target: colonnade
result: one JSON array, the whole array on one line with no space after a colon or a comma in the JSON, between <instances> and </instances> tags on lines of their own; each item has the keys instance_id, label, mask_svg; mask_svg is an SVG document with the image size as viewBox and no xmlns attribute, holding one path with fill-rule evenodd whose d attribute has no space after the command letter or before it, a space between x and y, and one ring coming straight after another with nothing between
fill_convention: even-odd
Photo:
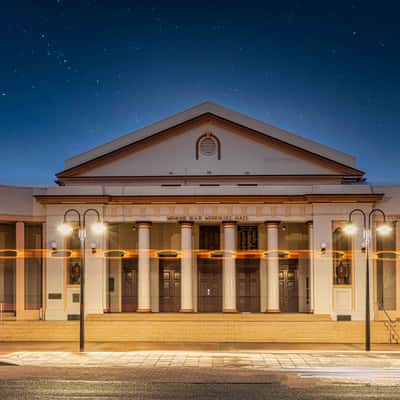
<instances>
[{"instance_id":1,"label":"colonnade","mask_svg":"<svg viewBox=\"0 0 400 400\"><path fill-rule=\"evenodd\" d=\"M233 254L236 249L236 222L232 221L222 222L224 233L224 253L222 270L223 302L223 312L237 312L236 303L236 263ZM151 312L150 276L150 242L151 222L137 222L138 236L138 312ZM267 312L279 312L279 261L278 257L279 241L279 221L268 221L264 223L267 231L267 250L270 255L267 259ZM192 252L193 222L184 221L180 223L181 229L181 249L182 253L181 266L181 312L193 312L193 261ZM311 302L309 310L313 310L314 287L313 283L313 262L311 256L310 267L310 296ZM312 249L312 222L309 222L310 249Z\"/></svg>"}]
</instances>

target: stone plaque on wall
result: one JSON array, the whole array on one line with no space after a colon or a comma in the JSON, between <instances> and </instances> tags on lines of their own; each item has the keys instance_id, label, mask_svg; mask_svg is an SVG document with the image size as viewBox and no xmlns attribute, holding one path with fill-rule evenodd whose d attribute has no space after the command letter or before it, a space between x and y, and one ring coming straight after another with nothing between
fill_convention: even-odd
<instances>
[{"instance_id":1,"label":"stone plaque on wall","mask_svg":"<svg viewBox=\"0 0 400 400\"><path fill-rule=\"evenodd\" d=\"M49 293L48 295L48 299L51 300L61 300L62 298L62 294L60 293Z\"/></svg>"}]
</instances>

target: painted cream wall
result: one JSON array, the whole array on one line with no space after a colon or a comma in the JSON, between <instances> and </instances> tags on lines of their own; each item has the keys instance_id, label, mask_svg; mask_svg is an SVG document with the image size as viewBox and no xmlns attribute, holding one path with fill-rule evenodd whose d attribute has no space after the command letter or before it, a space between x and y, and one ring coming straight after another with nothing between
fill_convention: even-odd
<instances>
[{"instance_id":1,"label":"painted cream wall","mask_svg":"<svg viewBox=\"0 0 400 400\"><path fill-rule=\"evenodd\" d=\"M68 313L77 313L76 304L72 304L72 293L79 293L79 289L75 288L67 288L65 266L65 262L64 258L60 258L48 257L46 268L46 293L47 305L45 316L46 320L60 320L67 319ZM104 296L105 274L105 260L101 257L92 254L90 250L90 242L96 242L96 246L100 249L104 248L104 238L94 235L90 228L91 224L97 219L90 214L87 215L87 231L86 272L85 314L102 313L106 305L106 300ZM63 216L67 207L63 206L47 206L47 222L46 227L47 249L51 250L51 243L55 240L58 249L63 249L65 237L60 234L57 230L58 225L63 222ZM88 205L83 208L79 206L74 207L82 213L88 208L96 208L102 216L102 208L95 205ZM61 294L61 299L50 299L48 294ZM73 222L76 218L72 216L68 220Z\"/></svg>"},{"instance_id":2,"label":"painted cream wall","mask_svg":"<svg viewBox=\"0 0 400 400\"><path fill-rule=\"evenodd\" d=\"M335 320L338 314L350 314L344 310L349 310L352 320L362 320L365 316L365 256L361 251L362 244L361 227L353 242L354 253L353 258L353 282L351 287L345 288L333 286L333 267L331 249L332 251L332 225L334 221L347 221L349 212L355 208L360 208L367 212L371 209L371 205L365 204L343 204L314 204L314 237L315 245L314 249L315 255L315 287L316 291L315 304L315 312L319 314L331 314ZM370 265L371 319L374 315L373 310L373 304L374 300L372 295L374 286L373 279L373 262L371 257ZM327 250L325 254L321 253L320 248L321 240L327 244ZM359 216L355 215L353 221L362 227L362 224ZM347 305L343 303L347 301Z\"/></svg>"},{"instance_id":3,"label":"painted cream wall","mask_svg":"<svg viewBox=\"0 0 400 400\"><path fill-rule=\"evenodd\" d=\"M400 220L400 185L374 185L373 190L377 193L385 193L385 198L381 201L377 202L377 207L381 208L389 215L397 216Z\"/></svg>"},{"instance_id":4,"label":"painted cream wall","mask_svg":"<svg viewBox=\"0 0 400 400\"><path fill-rule=\"evenodd\" d=\"M45 320L63 320L67 318L65 299L65 276L64 259L48 257L46 267L46 300L47 306L45 312ZM62 214L52 207L47 207L47 222L46 227L47 249L51 249L51 242L56 241L58 248L63 248L64 237L57 231L57 227L62 221ZM61 294L61 299L50 299L50 294Z\"/></svg>"},{"instance_id":5,"label":"painted cream wall","mask_svg":"<svg viewBox=\"0 0 400 400\"><path fill-rule=\"evenodd\" d=\"M325 212L326 205L322 204L313 204L313 232L314 236L313 240L314 246L314 266L315 264L314 283L315 299L314 310L315 314L332 314L332 258L329 254L329 252L322 254L320 249L322 241L326 243L328 250L332 248L331 228L332 216Z\"/></svg>"},{"instance_id":6,"label":"painted cream wall","mask_svg":"<svg viewBox=\"0 0 400 400\"><path fill-rule=\"evenodd\" d=\"M106 306L106 300L104 296L104 287L106 278L105 273L106 260L97 254L92 254L90 247L92 243L96 245L96 248L101 249L105 248L105 240L104 235L98 235L93 232L90 226L97 221L97 217L93 216L93 214L88 214L86 226L87 236L86 263L85 302L86 300L85 314L102 314ZM97 210L102 214L102 209L97 206Z\"/></svg>"},{"instance_id":7,"label":"painted cream wall","mask_svg":"<svg viewBox=\"0 0 400 400\"><path fill-rule=\"evenodd\" d=\"M46 188L22 187L0 185L0 221L2 216L15 216L28 217L28 218L36 216L40 217L45 215L45 208L35 200L34 195L37 194L43 194L46 192Z\"/></svg>"},{"instance_id":8,"label":"painted cream wall","mask_svg":"<svg viewBox=\"0 0 400 400\"><path fill-rule=\"evenodd\" d=\"M82 174L82 176L122 176L126 175L145 176L178 175L241 175L246 174L259 175L292 174L296 175L307 174L331 174L335 171L320 162L312 161L298 154L292 154L275 146L267 145L259 139L249 135L244 135L233 129L229 129L217 123L205 123L204 125L188 129L179 134L168 136L167 140L153 144L149 147L142 149L120 159L95 168ZM202 157L198 160L195 159L196 145L198 138L206 132L212 132L221 141L221 161L214 157Z\"/></svg>"},{"instance_id":9,"label":"painted cream wall","mask_svg":"<svg viewBox=\"0 0 400 400\"><path fill-rule=\"evenodd\" d=\"M378 192L385 192L385 198L381 201L377 203L377 207L382 208L386 213L391 222L395 223L396 229L396 250L400 252L400 185L384 185L380 186L374 186L374 190ZM397 257L395 268L396 302L396 310L386 310L391 316L392 319L400 319L400 257ZM374 303L375 318L381 320L386 320L386 316L383 311L378 309L377 288L377 281L374 290L374 295L375 305ZM375 271L374 278L377 278L376 263L374 263L374 267ZM386 274L393 280L393 275ZM384 274L384 280L386 275Z\"/></svg>"}]
</instances>

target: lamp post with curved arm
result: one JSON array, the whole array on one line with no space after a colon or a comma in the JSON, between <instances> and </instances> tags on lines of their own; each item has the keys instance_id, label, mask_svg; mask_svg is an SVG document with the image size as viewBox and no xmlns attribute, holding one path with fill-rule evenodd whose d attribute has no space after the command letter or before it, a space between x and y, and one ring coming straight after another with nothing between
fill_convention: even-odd
<instances>
[{"instance_id":1,"label":"lamp post with curved arm","mask_svg":"<svg viewBox=\"0 0 400 400\"><path fill-rule=\"evenodd\" d=\"M352 218L355 213L360 213L363 218L363 241L366 254L366 279L365 302L366 302L365 309L365 350L370 352L371 344L370 313L370 285L369 262L369 254L372 238L372 218L374 214L381 214L383 217L383 223L376 228L377 233L384 235L388 234L392 231L392 227L386 223L386 215L383 210L374 207L368 214L361 209L353 209L349 214L348 224L344 228L345 233L353 235L357 232L358 228L353 222Z\"/></svg>"},{"instance_id":2,"label":"lamp post with curved arm","mask_svg":"<svg viewBox=\"0 0 400 400\"><path fill-rule=\"evenodd\" d=\"M92 208L86 209L82 214L77 210L72 208L65 211L64 215L63 222L58 228L58 231L65 236L73 232L73 228L70 223L67 222L68 215L72 214L76 214L78 218L79 235L80 245L80 262L81 266L80 271L80 339L80 352L84 351L85 336L84 325L85 315L84 317L85 305L85 266L86 238L87 234L86 229L86 217L89 212L95 213L97 217L97 222L92 225L92 230L99 235L105 231L105 226L101 220L100 214L97 209Z\"/></svg>"}]
</instances>

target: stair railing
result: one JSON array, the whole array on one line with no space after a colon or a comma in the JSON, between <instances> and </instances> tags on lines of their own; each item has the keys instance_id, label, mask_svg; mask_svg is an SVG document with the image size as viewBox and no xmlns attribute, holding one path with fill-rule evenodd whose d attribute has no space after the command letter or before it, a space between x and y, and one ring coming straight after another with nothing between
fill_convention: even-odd
<instances>
[{"instance_id":1,"label":"stair railing","mask_svg":"<svg viewBox=\"0 0 400 400\"><path fill-rule=\"evenodd\" d=\"M389 344L393 344L393 342L399 345L400 341L400 335L398 331L397 333L396 326L396 320L393 320L385 308L382 301L381 301L380 306L381 304L381 309L384 313L387 319L384 323L389 332Z\"/></svg>"}]
</instances>

